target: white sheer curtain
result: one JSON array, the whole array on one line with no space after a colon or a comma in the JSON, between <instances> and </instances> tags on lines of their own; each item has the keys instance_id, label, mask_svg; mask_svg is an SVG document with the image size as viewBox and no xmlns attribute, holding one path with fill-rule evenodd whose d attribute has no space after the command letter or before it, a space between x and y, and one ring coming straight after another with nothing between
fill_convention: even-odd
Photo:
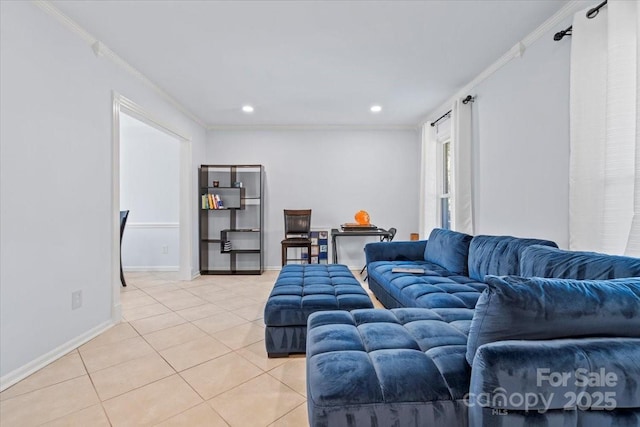
<instances>
[{"instance_id":1,"label":"white sheer curtain","mask_svg":"<svg viewBox=\"0 0 640 427\"><path fill-rule=\"evenodd\" d=\"M637 2L610 0L595 19L586 19L586 10L575 14L573 25L571 64L571 98L570 109L571 127L570 202L570 249L590 250L616 254L626 253L638 256L640 219L636 218L632 233L632 223L634 219L634 193L638 193L638 150L640 146L637 133L638 77L638 25Z\"/></svg>"},{"instance_id":2,"label":"white sheer curtain","mask_svg":"<svg viewBox=\"0 0 640 427\"><path fill-rule=\"evenodd\" d=\"M465 104L460 100L456 100L452 106L451 139L453 159L452 166L452 185L453 189L452 206L452 229L472 235L474 233L473 224L472 189L472 169L471 150L472 128L471 102Z\"/></svg>"},{"instance_id":3,"label":"white sheer curtain","mask_svg":"<svg viewBox=\"0 0 640 427\"><path fill-rule=\"evenodd\" d=\"M449 141L451 151L451 176L449 205L451 213L451 229L473 235L471 148L472 125L471 120L471 103L465 105L459 100L453 104L450 117L443 119L435 126L431 126L431 121L424 124L422 130L422 148L420 229L420 238L427 238L433 228L441 227L441 198L443 174L443 157L442 142Z\"/></svg>"},{"instance_id":4,"label":"white sheer curtain","mask_svg":"<svg viewBox=\"0 0 640 427\"><path fill-rule=\"evenodd\" d=\"M635 169L634 192L634 214L627 244L625 254L631 256L640 257L640 6L636 5L636 94L636 130Z\"/></svg>"},{"instance_id":5,"label":"white sheer curtain","mask_svg":"<svg viewBox=\"0 0 640 427\"><path fill-rule=\"evenodd\" d=\"M420 239L427 239L432 229L440 226L439 222L438 207L438 180L437 171L438 153L436 135L436 128L431 126L431 122L427 122L422 128L421 163L421 187L420 192L421 196L420 217L420 224L419 233Z\"/></svg>"}]
</instances>

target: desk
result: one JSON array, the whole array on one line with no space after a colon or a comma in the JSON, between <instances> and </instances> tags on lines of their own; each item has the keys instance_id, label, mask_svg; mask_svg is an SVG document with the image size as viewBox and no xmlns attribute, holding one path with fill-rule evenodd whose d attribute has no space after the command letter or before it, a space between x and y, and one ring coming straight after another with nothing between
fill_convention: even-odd
<instances>
[{"instance_id":1,"label":"desk","mask_svg":"<svg viewBox=\"0 0 640 427\"><path fill-rule=\"evenodd\" d=\"M341 231L337 229L331 229L331 235L333 251L333 255L332 259L334 264L338 264L338 251L336 243L336 238L342 236L378 236L382 240L389 240L392 234L388 231L380 228L365 230L345 231Z\"/></svg>"}]
</instances>

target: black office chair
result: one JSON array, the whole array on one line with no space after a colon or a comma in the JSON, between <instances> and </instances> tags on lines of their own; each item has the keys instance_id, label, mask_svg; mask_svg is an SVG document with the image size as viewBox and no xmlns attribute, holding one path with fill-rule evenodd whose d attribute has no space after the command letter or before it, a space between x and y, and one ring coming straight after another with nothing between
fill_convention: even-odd
<instances>
[{"instance_id":1,"label":"black office chair","mask_svg":"<svg viewBox=\"0 0 640 427\"><path fill-rule=\"evenodd\" d=\"M288 258L288 248L307 248L307 256L306 261L310 264L311 256L311 246L310 229L311 209L305 210L290 210L284 209L285 239L281 241L282 249L282 266L286 265L288 260L303 261L305 258Z\"/></svg>"},{"instance_id":2,"label":"black office chair","mask_svg":"<svg viewBox=\"0 0 640 427\"><path fill-rule=\"evenodd\" d=\"M385 238L381 238L381 241L385 240L388 241L392 241L396 235L397 229L393 227L392 227L387 230L389 232L389 236ZM366 263L361 270L360 273L361 274L364 272L367 266L366 267ZM368 279L368 275L362 280L365 281Z\"/></svg>"},{"instance_id":3,"label":"black office chair","mask_svg":"<svg viewBox=\"0 0 640 427\"><path fill-rule=\"evenodd\" d=\"M128 218L129 210L121 211L120 212L120 267L120 277L122 286L127 287L125 280L123 272L122 263L122 239L125 228L126 223Z\"/></svg>"}]
</instances>

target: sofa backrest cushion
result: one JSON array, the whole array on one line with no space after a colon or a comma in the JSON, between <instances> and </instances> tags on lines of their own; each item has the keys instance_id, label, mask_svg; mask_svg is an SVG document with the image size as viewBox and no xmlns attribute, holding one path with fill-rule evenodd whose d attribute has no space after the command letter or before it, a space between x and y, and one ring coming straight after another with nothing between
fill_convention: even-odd
<instances>
[{"instance_id":1,"label":"sofa backrest cushion","mask_svg":"<svg viewBox=\"0 0 640 427\"><path fill-rule=\"evenodd\" d=\"M528 277L534 276L543 277L579 279L608 279L640 276L640 259L636 258L603 254L592 252L569 251L541 246L531 246L523 251L520 261L520 275Z\"/></svg>"},{"instance_id":2,"label":"sofa backrest cushion","mask_svg":"<svg viewBox=\"0 0 640 427\"><path fill-rule=\"evenodd\" d=\"M640 337L640 277L608 280L582 280L510 276L500 277L487 275L486 280L488 287L479 298L470 327L466 357L471 366L477 349L484 344L507 340L541 340L561 338L600 337Z\"/></svg>"},{"instance_id":3,"label":"sofa backrest cushion","mask_svg":"<svg viewBox=\"0 0 640 427\"><path fill-rule=\"evenodd\" d=\"M546 240L524 238L520 238L509 236L496 236L478 235L473 237L470 245L468 265L469 277L478 281L484 281L485 275L496 275L500 276L509 275L525 275L520 272L520 256L523 250L532 245L545 245L551 247L557 247L556 243Z\"/></svg>"},{"instance_id":4,"label":"sofa backrest cushion","mask_svg":"<svg viewBox=\"0 0 640 427\"><path fill-rule=\"evenodd\" d=\"M473 237L463 233L437 228L432 230L427 242L424 254L424 260L434 263L444 268L450 272L466 276L468 273L468 261L469 245Z\"/></svg>"}]
</instances>

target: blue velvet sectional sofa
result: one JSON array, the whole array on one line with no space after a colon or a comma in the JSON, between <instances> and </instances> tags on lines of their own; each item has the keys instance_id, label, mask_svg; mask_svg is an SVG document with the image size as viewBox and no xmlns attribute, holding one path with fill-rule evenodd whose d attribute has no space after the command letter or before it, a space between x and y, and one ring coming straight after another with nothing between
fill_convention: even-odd
<instances>
[{"instance_id":1,"label":"blue velvet sectional sofa","mask_svg":"<svg viewBox=\"0 0 640 427\"><path fill-rule=\"evenodd\" d=\"M532 245L542 245L557 248L556 243L547 240L518 238L509 236L473 236L441 229L434 229L428 241L391 242L383 244L368 244L365 248L369 287L380 301L388 308L411 307L436 308L462 308L473 309L481 293L487 286L483 279L488 275L518 275L520 255L524 249ZM397 267L425 269L425 274L393 273L392 270Z\"/></svg>"},{"instance_id":2,"label":"blue velvet sectional sofa","mask_svg":"<svg viewBox=\"0 0 640 427\"><path fill-rule=\"evenodd\" d=\"M370 288L389 310L367 309L316 313L309 316L307 336L307 391L309 420L312 426L563 426L640 426L640 259L558 249L553 242L502 236L469 236L445 230L434 230L428 241L376 243L366 247ZM424 268L425 274L393 273L393 266Z\"/></svg>"}]
</instances>

